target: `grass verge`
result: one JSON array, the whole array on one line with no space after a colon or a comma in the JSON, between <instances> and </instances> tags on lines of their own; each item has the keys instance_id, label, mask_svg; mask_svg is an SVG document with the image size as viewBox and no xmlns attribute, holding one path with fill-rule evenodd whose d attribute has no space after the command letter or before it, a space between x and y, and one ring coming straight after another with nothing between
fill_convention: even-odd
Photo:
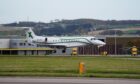
<instances>
[{"instance_id":1,"label":"grass verge","mask_svg":"<svg viewBox=\"0 0 140 84\"><path fill-rule=\"evenodd\" d=\"M140 79L140 57L87 57L89 56L83 57L85 56L81 57L49 57L41 56L43 57L31 56L0 56L0 76L36 76L55 77L95 77L114 78L136 78ZM78 71L79 62L84 62L85 64L86 71L84 74L80 75Z\"/></svg>"}]
</instances>

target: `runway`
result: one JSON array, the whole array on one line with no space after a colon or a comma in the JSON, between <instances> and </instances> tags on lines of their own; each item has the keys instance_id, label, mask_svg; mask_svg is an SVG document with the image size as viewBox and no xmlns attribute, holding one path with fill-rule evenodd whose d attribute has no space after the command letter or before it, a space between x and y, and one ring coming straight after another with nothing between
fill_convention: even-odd
<instances>
[{"instance_id":1,"label":"runway","mask_svg":"<svg viewBox=\"0 0 140 84\"><path fill-rule=\"evenodd\" d=\"M140 84L140 79L123 79L107 78L52 78L36 77L0 77L0 84Z\"/></svg>"}]
</instances>

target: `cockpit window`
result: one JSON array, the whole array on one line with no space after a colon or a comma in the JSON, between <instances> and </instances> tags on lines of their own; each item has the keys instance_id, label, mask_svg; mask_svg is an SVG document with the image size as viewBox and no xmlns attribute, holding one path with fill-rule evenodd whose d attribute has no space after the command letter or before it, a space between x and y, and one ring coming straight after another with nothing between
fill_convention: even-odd
<instances>
[{"instance_id":1,"label":"cockpit window","mask_svg":"<svg viewBox=\"0 0 140 84\"><path fill-rule=\"evenodd\" d=\"M91 40L97 40L97 38L91 38Z\"/></svg>"}]
</instances>

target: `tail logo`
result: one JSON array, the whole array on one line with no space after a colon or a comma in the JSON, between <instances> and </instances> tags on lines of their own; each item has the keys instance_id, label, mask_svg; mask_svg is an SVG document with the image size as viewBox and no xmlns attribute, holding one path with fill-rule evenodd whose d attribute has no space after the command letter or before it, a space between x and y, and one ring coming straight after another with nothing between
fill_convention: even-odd
<instances>
[{"instance_id":1,"label":"tail logo","mask_svg":"<svg viewBox=\"0 0 140 84\"><path fill-rule=\"evenodd\" d=\"M32 33L30 32L28 32L29 37L31 37L33 39Z\"/></svg>"}]
</instances>

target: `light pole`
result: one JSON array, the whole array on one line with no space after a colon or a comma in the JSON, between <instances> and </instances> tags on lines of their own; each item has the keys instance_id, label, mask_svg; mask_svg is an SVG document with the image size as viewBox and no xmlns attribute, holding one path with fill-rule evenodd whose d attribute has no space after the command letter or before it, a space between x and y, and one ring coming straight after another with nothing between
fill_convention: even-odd
<instances>
[{"instance_id":1,"label":"light pole","mask_svg":"<svg viewBox=\"0 0 140 84\"><path fill-rule=\"evenodd\" d=\"M117 55L117 51L116 47L117 49L116 42L116 28L115 31L115 38L114 36L115 40L115 55Z\"/></svg>"}]
</instances>

